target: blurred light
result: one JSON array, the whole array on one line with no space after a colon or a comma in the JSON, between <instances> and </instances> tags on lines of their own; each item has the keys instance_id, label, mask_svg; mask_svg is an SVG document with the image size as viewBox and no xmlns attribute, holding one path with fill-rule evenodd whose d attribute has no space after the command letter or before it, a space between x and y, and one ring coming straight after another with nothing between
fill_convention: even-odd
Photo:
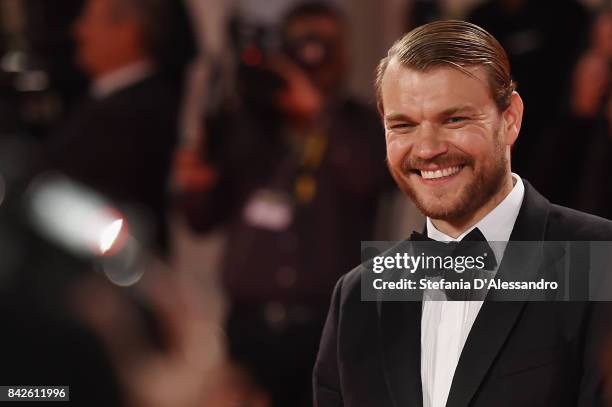
<instances>
[{"instance_id":1,"label":"blurred light","mask_svg":"<svg viewBox=\"0 0 612 407\"><path fill-rule=\"evenodd\" d=\"M145 273L146 268L144 265L132 264L129 262L124 262L124 264L102 264L102 271L110 282L121 287L127 287L135 285L141 280Z\"/></svg>"},{"instance_id":2,"label":"blurred light","mask_svg":"<svg viewBox=\"0 0 612 407\"><path fill-rule=\"evenodd\" d=\"M146 270L151 269L152 265L150 259L142 255L140 250L140 246L136 240L129 235L122 246L121 255L101 257L99 265L101 270L105 275L109 281L118 286L123 287L129 287L139 282L142 278Z\"/></svg>"},{"instance_id":3,"label":"blurred light","mask_svg":"<svg viewBox=\"0 0 612 407\"><path fill-rule=\"evenodd\" d=\"M21 51L9 51L1 58L0 65L3 70L7 72L14 73L22 72L26 69L27 61L27 57L25 53Z\"/></svg>"},{"instance_id":4,"label":"blurred light","mask_svg":"<svg viewBox=\"0 0 612 407\"><path fill-rule=\"evenodd\" d=\"M120 232L123 225L123 219L119 219L112 222L112 223L102 230L100 237L100 250L103 255L108 252L115 242Z\"/></svg>"},{"instance_id":5,"label":"blurred light","mask_svg":"<svg viewBox=\"0 0 612 407\"><path fill-rule=\"evenodd\" d=\"M103 267L103 271L108 280L114 284L121 287L127 287L132 286L136 284L141 280L145 273L145 267L135 267L120 269L116 269L109 267Z\"/></svg>"},{"instance_id":6,"label":"blurred light","mask_svg":"<svg viewBox=\"0 0 612 407\"><path fill-rule=\"evenodd\" d=\"M77 255L96 256L113 254L119 252L126 240L119 237L127 235L127 225L122 214L111 208L106 200L96 193L59 176L44 176L37 179L30 188L28 199L30 218L35 228L46 237Z\"/></svg>"}]
</instances>

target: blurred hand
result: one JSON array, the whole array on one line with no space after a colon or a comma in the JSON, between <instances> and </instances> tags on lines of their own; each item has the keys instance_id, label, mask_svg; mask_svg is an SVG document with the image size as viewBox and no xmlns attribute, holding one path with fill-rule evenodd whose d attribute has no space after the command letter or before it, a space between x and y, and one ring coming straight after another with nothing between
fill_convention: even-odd
<instances>
[{"instance_id":1,"label":"blurred hand","mask_svg":"<svg viewBox=\"0 0 612 407\"><path fill-rule=\"evenodd\" d=\"M180 192L198 192L212 188L215 184L218 178L215 170L203 161L201 152L197 149L180 148L175 152L173 168L173 180L176 187Z\"/></svg>"},{"instance_id":2,"label":"blurred hand","mask_svg":"<svg viewBox=\"0 0 612 407\"><path fill-rule=\"evenodd\" d=\"M127 299L122 289L112 285L101 276L93 275L80 282L76 287L74 305L79 316L98 336L106 348L127 399L127 405L131 407L207 407L206 398L215 391L211 386L215 370L220 359L221 350L219 338L220 330L206 318L194 281L167 270L147 272L138 286L145 300L152 308L161 330L164 347L154 346L147 333L142 316Z\"/></svg>"},{"instance_id":3,"label":"blurred hand","mask_svg":"<svg viewBox=\"0 0 612 407\"><path fill-rule=\"evenodd\" d=\"M286 57L280 55L270 58L266 67L276 73L286 81L287 87L278 95L278 103L280 108L289 115L295 118L305 120L313 120L321 112L323 105L323 96L300 67Z\"/></svg>"}]
</instances>

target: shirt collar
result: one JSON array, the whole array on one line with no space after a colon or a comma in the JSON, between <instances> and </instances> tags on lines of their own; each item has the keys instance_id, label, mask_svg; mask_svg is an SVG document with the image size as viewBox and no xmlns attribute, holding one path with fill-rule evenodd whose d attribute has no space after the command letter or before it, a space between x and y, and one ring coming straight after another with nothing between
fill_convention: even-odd
<instances>
[{"instance_id":1,"label":"shirt collar","mask_svg":"<svg viewBox=\"0 0 612 407\"><path fill-rule=\"evenodd\" d=\"M523 201L525 192L525 188L521 178L517 174L511 173L515 183L510 192L499 204L477 223L462 233L459 237L455 239L436 229L428 216L427 219L427 236L434 240L447 242L452 241L459 241L477 226L489 242L505 242L509 240L511 234Z\"/></svg>"},{"instance_id":2,"label":"shirt collar","mask_svg":"<svg viewBox=\"0 0 612 407\"><path fill-rule=\"evenodd\" d=\"M133 84L139 82L152 75L154 70L153 64L149 61L145 60L141 60L122 67L104 75L94 81L91 90L92 96L96 99L101 99L128 87Z\"/></svg>"}]
</instances>

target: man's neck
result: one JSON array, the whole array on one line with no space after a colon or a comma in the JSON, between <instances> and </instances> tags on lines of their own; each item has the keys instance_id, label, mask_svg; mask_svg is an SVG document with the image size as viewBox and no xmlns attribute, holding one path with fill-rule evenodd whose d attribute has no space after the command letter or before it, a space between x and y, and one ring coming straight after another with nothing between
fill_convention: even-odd
<instances>
[{"instance_id":1,"label":"man's neck","mask_svg":"<svg viewBox=\"0 0 612 407\"><path fill-rule=\"evenodd\" d=\"M481 220L502 202L512 190L514 185L514 181L511 173L509 171L504 183L497 193L488 201L477 210L465 217L460 219L449 220L431 219L432 222L436 229L445 234L456 239L467 230L478 223Z\"/></svg>"}]
</instances>

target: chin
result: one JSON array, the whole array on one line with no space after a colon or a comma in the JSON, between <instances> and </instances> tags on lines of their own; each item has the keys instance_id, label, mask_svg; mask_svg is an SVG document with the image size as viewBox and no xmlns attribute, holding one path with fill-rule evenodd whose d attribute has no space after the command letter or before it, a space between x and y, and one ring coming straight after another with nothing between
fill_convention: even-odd
<instances>
[{"instance_id":1,"label":"chin","mask_svg":"<svg viewBox=\"0 0 612 407\"><path fill-rule=\"evenodd\" d=\"M458 219L463 217L473 209L472 204L478 200L477 197L470 196L469 189L466 185L450 190L443 191L439 194L435 194L430 191L423 190L418 187L414 187L406 183L403 183L401 189L407 195L423 215L433 219L448 220Z\"/></svg>"},{"instance_id":2,"label":"chin","mask_svg":"<svg viewBox=\"0 0 612 407\"><path fill-rule=\"evenodd\" d=\"M443 220L454 220L462 218L469 212L470 208L465 203L457 202L453 202L445 206L433 204L428 205L413 199L413 201L422 213L429 218Z\"/></svg>"}]
</instances>

